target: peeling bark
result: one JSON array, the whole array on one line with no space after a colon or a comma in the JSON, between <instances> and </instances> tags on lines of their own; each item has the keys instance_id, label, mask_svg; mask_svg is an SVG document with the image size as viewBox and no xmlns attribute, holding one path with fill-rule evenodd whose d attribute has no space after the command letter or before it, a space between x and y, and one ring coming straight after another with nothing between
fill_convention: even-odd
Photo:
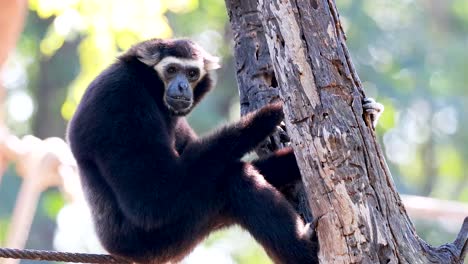
<instances>
[{"instance_id":1,"label":"peeling bark","mask_svg":"<svg viewBox=\"0 0 468 264\"><path fill-rule=\"evenodd\" d=\"M317 229L321 249L319 255L322 263L462 263L467 246L468 234L468 222L466 218L456 242L433 248L418 237L397 192L380 147L376 140L368 120L364 120L361 101L364 95L360 81L350 58L334 0L244 0L240 1L226 0L229 15L234 34L238 79L243 113L255 109L279 96L284 103L286 127L301 170L309 204L315 216L319 217Z\"/></svg>"},{"instance_id":2,"label":"peeling bark","mask_svg":"<svg viewBox=\"0 0 468 264\"><path fill-rule=\"evenodd\" d=\"M244 115L255 110L259 109L265 105L279 99L279 90L270 55L265 37L265 33L260 18L260 13L257 9L257 1L248 1L226 0L226 4L230 19L234 40L234 50L236 66L235 66L239 91L241 108L241 115ZM306 222L310 222L313 220L302 183L299 183L295 186L290 186L290 194L287 198L295 207ZM289 144L289 139L284 137L282 133L278 131L256 149L256 153L260 156L266 155Z\"/></svg>"}]
</instances>

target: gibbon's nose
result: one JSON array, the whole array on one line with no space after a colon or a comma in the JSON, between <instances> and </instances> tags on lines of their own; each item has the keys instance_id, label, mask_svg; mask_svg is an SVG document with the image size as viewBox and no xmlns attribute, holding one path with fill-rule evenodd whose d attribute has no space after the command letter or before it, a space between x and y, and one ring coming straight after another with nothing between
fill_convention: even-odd
<instances>
[{"instance_id":1,"label":"gibbon's nose","mask_svg":"<svg viewBox=\"0 0 468 264\"><path fill-rule=\"evenodd\" d=\"M180 82L178 86L179 91L182 93L183 93L189 89L189 84L186 82Z\"/></svg>"}]
</instances>

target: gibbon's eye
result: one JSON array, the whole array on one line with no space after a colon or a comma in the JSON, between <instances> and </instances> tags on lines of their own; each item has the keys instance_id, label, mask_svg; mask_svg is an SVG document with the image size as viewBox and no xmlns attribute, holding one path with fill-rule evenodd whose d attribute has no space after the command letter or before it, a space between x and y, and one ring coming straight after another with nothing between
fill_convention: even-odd
<instances>
[{"instance_id":1,"label":"gibbon's eye","mask_svg":"<svg viewBox=\"0 0 468 264\"><path fill-rule=\"evenodd\" d=\"M177 70L175 66L169 66L166 70L167 73L170 74L174 74Z\"/></svg>"},{"instance_id":2,"label":"gibbon's eye","mask_svg":"<svg viewBox=\"0 0 468 264\"><path fill-rule=\"evenodd\" d=\"M199 71L196 69L190 69L187 74L189 78L189 79L193 81L198 79L199 75Z\"/></svg>"}]
</instances>

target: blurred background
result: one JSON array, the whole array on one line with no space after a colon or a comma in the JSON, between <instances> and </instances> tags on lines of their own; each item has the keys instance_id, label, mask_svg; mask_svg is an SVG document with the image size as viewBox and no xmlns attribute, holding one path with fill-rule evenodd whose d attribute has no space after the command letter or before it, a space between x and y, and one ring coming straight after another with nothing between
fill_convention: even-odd
<instances>
[{"instance_id":1,"label":"blurred background","mask_svg":"<svg viewBox=\"0 0 468 264\"><path fill-rule=\"evenodd\" d=\"M385 105L385 111L377 128L377 134L385 152L388 164L400 193L468 203L468 0L336 0L348 39L347 42L368 96L373 97ZM232 53L233 44L224 1L214 0L29 0L24 28L0 75L1 82L6 91L4 121L11 133L19 137L30 134L42 139L50 137L64 137L66 126L89 82L121 52L140 40L156 37L191 37L213 54L221 56L223 68L217 72L218 86L188 118L196 132L203 133L222 123L239 118L239 103ZM31 229L25 247L37 249L58 249L79 252L102 252L93 235L86 208L72 205L57 187L42 189ZM249 235L234 228L213 235L188 258L187 263L271 263ZM0 183L0 246L5 246L8 228L12 226L12 215L22 180L14 163L8 165ZM434 246L453 240L462 222L437 213L413 218L419 235Z\"/></svg>"}]
</instances>

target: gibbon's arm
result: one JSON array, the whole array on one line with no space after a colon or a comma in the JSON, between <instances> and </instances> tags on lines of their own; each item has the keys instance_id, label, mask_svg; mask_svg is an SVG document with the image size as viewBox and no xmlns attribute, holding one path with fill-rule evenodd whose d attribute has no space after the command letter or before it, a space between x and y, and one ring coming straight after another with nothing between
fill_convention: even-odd
<instances>
[{"instance_id":1,"label":"gibbon's arm","mask_svg":"<svg viewBox=\"0 0 468 264\"><path fill-rule=\"evenodd\" d=\"M221 128L210 134L201 138L189 145L182 156L184 160L189 161L195 157L199 159L208 159L222 161L227 159L232 160L240 159L247 153L252 150L262 141L275 130L277 125L282 121L283 115L282 106L279 104L270 104L257 111L242 117L239 121Z\"/></svg>"},{"instance_id":2,"label":"gibbon's arm","mask_svg":"<svg viewBox=\"0 0 468 264\"><path fill-rule=\"evenodd\" d=\"M121 145L111 151L97 153L94 160L100 174L112 191L124 216L137 226L149 230L156 228L167 222L171 221L170 217L177 215L175 210L184 206L178 204L179 197L174 195L174 193L184 193L179 184L182 180L176 179L182 176L180 167L177 160L176 154L169 144L150 144L136 138L132 142L123 146Z\"/></svg>"},{"instance_id":3,"label":"gibbon's arm","mask_svg":"<svg viewBox=\"0 0 468 264\"><path fill-rule=\"evenodd\" d=\"M197 140L198 138L197 134L193 130L190 126L185 118L180 118L177 123L175 129L175 147L180 156L181 155L182 155L187 145Z\"/></svg>"}]
</instances>

